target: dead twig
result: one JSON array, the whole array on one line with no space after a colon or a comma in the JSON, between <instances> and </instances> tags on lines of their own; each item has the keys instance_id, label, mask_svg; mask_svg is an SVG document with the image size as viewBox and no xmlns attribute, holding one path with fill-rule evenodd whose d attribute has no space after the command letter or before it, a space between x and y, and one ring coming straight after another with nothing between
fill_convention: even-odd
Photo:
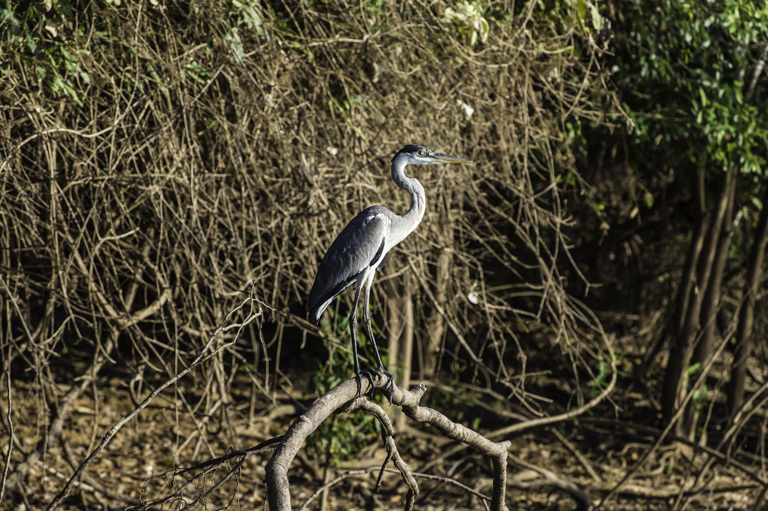
<instances>
[{"instance_id":1,"label":"dead twig","mask_svg":"<svg viewBox=\"0 0 768 511\"><path fill-rule=\"evenodd\" d=\"M566 448L579 462L589 474L592 479L596 482L601 482L601 479L590 463L569 440L556 429L553 426L550 431L558 440L562 444L566 447Z\"/></svg>"},{"instance_id":2,"label":"dead twig","mask_svg":"<svg viewBox=\"0 0 768 511\"><path fill-rule=\"evenodd\" d=\"M210 349L218 338L218 334L236 327L239 333L242 329L261 315L261 310L254 310L255 303L250 297L230 313L223 325L216 329L198 355L187 367L165 382L147 396L133 411L116 422L102 438L98 445L81 464L66 484L49 505L46 510L51 511L57 508L69 492L80 475L87 467L106 446L122 427L142 411L159 394L182 378L200 364L235 343L237 336L229 342L222 344L215 349ZM247 305L251 305L251 309L249 314L242 323L234 324L229 323L230 318L237 312Z\"/></svg>"},{"instance_id":3,"label":"dead twig","mask_svg":"<svg viewBox=\"0 0 768 511\"><path fill-rule=\"evenodd\" d=\"M8 440L8 446L6 454L5 463L0 484L0 502L4 501L3 500L10 464L14 438L14 432L12 416L12 391L11 382L10 367L8 367L5 372L6 373L7 395L7 407L6 419L8 427L8 431L9 435Z\"/></svg>"},{"instance_id":4,"label":"dead twig","mask_svg":"<svg viewBox=\"0 0 768 511\"><path fill-rule=\"evenodd\" d=\"M516 458L510 455L511 462L515 465L520 466L538 473L542 475L544 479L528 482L512 480L511 484L519 488L526 489L539 488L545 486L550 486L555 487L569 494L576 501L579 511L591 511L594 507L592 500L586 493L577 486L569 481L565 480L548 470Z\"/></svg>"},{"instance_id":5,"label":"dead twig","mask_svg":"<svg viewBox=\"0 0 768 511\"><path fill-rule=\"evenodd\" d=\"M210 494L213 487L220 487L242 464L249 455L264 450L279 441L281 437L276 437L262 442L255 446L245 449L235 449L222 456L211 459L194 466L170 470L154 477L176 476L199 470L201 471L183 483L171 495L123 509L129 511L147 510L159 507L175 499L184 499L182 495L185 489L198 480L217 469L224 463L232 459L238 458L234 468L230 468L225 475L218 480L214 485L206 484L206 490L204 494L195 499L194 502L200 502L205 496Z\"/></svg>"}]
</instances>

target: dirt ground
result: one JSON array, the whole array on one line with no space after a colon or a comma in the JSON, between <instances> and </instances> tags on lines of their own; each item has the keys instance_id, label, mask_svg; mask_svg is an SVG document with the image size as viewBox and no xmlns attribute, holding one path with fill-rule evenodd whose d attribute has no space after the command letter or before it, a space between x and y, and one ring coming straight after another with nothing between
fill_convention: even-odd
<instances>
[{"instance_id":1,"label":"dirt ground","mask_svg":"<svg viewBox=\"0 0 768 511\"><path fill-rule=\"evenodd\" d=\"M243 392L225 403L213 396L201 396L189 391L173 401L162 395L123 428L93 462L60 509L110 509L159 504L159 508L262 509L266 507L265 467L272 453L271 446L240 454L284 433L302 407L310 403L313 396L299 392L279 393L276 402L264 402L245 381L232 387ZM700 453L690 460L691 450L674 445L658 445L638 469L633 468L653 446L652 430L637 430L644 409L639 399L633 408L615 411L614 418L584 417L571 422L533 430L511 439L507 503L509 509L585 509L605 498L631 469L633 476L604 504L603 509L670 509L676 505L686 509L750 509L758 497L759 487L741 472L717 463L698 484L687 472L693 467L701 468L707 458ZM290 482L294 505L298 509L323 483L340 478L324 495L317 496L306 509L402 509L408 491L398 473L384 472L380 492L373 492L386 451L376 432L365 433L365 419L357 416L338 418L334 426L355 431L355 453L332 456L312 437L291 465ZM49 444L42 463L33 465L24 486L14 486L12 473L3 510L44 509L112 425L135 407L129 383L122 378L100 378L83 397L76 400L60 439ZM482 502L469 489L490 496L492 477L489 461L467 449L460 449L433 430L408 422L397 432L396 441L404 460L417 475L420 493L416 498L416 509L464 510L483 509ZM13 397L14 435L27 453L34 449L34 441L47 426L46 404L31 382L15 381ZM463 419L482 414L487 426L480 431L487 434L509 423L500 417L488 418L487 411L471 405L484 399L480 392L464 394ZM437 409L448 404L437 390L424 397L425 401ZM24 458L17 447L12 454L12 469ZM691 486L702 486L704 491L690 492Z\"/></svg>"}]
</instances>

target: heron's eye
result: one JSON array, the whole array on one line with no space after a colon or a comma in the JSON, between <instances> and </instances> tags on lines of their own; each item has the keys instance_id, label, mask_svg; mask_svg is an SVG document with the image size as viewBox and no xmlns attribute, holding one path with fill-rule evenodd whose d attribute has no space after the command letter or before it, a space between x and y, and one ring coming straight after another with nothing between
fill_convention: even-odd
<instances>
[{"instance_id":1,"label":"heron's eye","mask_svg":"<svg viewBox=\"0 0 768 511\"><path fill-rule=\"evenodd\" d=\"M420 150L419 153L421 156L425 156L426 155L426 151L424 150Z\"/></svg>"}]
</instances>

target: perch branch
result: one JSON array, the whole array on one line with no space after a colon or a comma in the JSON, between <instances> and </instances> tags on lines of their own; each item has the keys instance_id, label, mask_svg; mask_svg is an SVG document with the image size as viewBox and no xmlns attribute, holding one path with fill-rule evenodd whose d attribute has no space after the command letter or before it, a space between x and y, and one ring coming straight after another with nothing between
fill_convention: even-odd
<instances>
[{"instance_id":1,"label":"perch branch","mask_svg":"<svg viewBox=\"0 0 768 511\"><path fill-rule=\"evenodd\" d=\"M361 408L376 417L382 425L382 439L385 444L387 452L387 456L383 465L375 489L376 492L380 487L384 469L389 460L393 460L393 462L402 475L403 480L409 488L409 500L418 495L419 489L410 469L398 452L394 438L395 430L389 417L383 409L377 404L363 397L359 397L352 402L349 410L350 412L357 408Z\"/></svg>"},{"instance_id":2,"label":"perch branch","mask_svg":"<svg viewBox=\"0 0 768 511\"><path fill-rule=\"evenodd\" d=\"M421 397L426 391L426 385L422 383L415 387L415 392L404 392L402 402L403 412L414 421L428 423L434 426L443 434L451 439L460 441L488 456L492 459L494 475L493 491L491 505L491 511L502 511L506 509L504 502L506 483L507 454L512 442L506 441L497 443L490 440L461 424L455 423L442 414L432 409L420 406L419 401Z\"/></svg>"},{"instance_id":3,"label":"perch branch","mask_svg":"<svg viewBox=\"0 0 768 511\"><path fill-rule=\"evenodd\" d=\"M349 379L319 398L300 416L291 425L267 466L267 491L269 506L272 511L289 511L291 507L288 471L291 462L309 435L334 412L343 408L349 403L347 409L361 407L380 418L384 427L385 443L394 442L394 430L389 419L377 405L363 403L367 399L358 397L356 379ZM422 383L409 390L396 386L392 398L392 404L400 405L408 417L417 422L431 424L447 437L463 442L491 458L494 471L493 491L490 509L494 511L506 511L504 501L506 482L507 453L510 445L509 441L498 443L492 442L478 433L449 419L444 415L430 408L418 405L428 387ZM406 510L413 504L415 481L407 482L408 474L413 478L406 464L398 465L396 451L388 445L388 451L411 490L406 501ZM383 389L387 382L380 376L375 379L373 388L365 378L362 382L362 392L366 394L376 388Z\"/></svg>"}]
</instances>

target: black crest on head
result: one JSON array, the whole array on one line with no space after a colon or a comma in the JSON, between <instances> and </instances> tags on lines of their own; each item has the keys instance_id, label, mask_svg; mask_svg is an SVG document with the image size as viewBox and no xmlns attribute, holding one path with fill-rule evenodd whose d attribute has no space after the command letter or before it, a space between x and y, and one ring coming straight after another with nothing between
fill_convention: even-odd
<instances>
[{"instance_id":1,"label":"black crest on head","mask_svg":"<svg viewBox=\"0 0 768 511\"><path fill-rule=\"evenodd\" d=\"M415 154L419 152L421 150L426 150L426 148L421 146L409 144L402 148L395 156L395 159L398 155L403 154Z\"/></svg>"}]
</instances>

